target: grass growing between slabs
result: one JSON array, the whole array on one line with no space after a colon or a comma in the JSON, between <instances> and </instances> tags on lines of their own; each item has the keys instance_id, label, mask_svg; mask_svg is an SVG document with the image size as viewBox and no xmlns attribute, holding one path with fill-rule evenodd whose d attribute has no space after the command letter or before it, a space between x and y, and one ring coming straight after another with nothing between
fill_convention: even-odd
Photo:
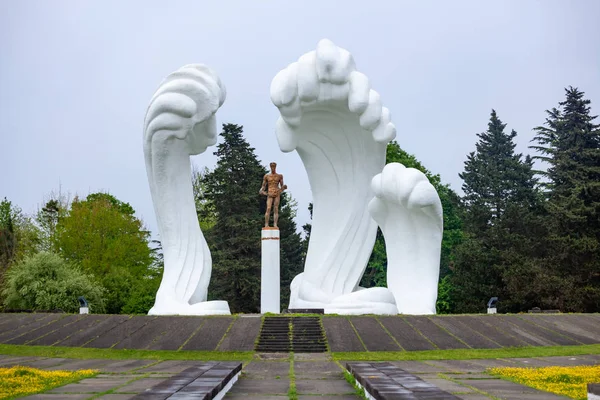
<instances>
[{"instance_id":1,"label":"grass growing between slabs","mask_svg":"<svg viewBox=\"0 0 600 400\"><path fill-rule=\"evenodd\" d=\"M86 378L94 377L99 372L94 370L64 371L47 371L26 367L16 366L9 368L0 368L0 399L4 400L42 392L70 383Z\"/></svg>"},{"instance_id":2,"label":"grass growing between slabs","mask_svg":"<svg viewBox=\"0 0 600 400\"><path fill-rule=\"evenodd\" d=\"M600 365L593 366L559 367L523 368L515 368L511 367L503 368L493 368L487 370L492 375L541 390L569 397L573 399L582 400L587 399L587 384L600 382Z\"/></svg>"},{"instance_id":3,"label":"grass growing between slabs","mask_svg":"<svg viewBox=\"0 0 600 400\"><path fill-rule=\"evenodd\" d=\"M460 349L442 350L387 352L336 352L332 353L333 359L339 361L409 361L434 360L488 359L499 358L520 358L562 356L571 356L591 354L600 354L600 344L595 344L591 345L563 346L533 347L520 347L493 349Z\"/></svg>"},{"instance_id":4,"label":"grass growing between slabs","mask_svg":"<svg viewBox=\"0 0 600 400\"><path fill-rule=\"evenodd\" d=\"M0 354L16 356L54 357L84 359L113 359L117 360L132 359L173 360L227 361L240 361L251 360L254 354L253 351L183 351L147 350L105 349L70 347L47 346L11 345L0 344Z\"/></svg>"}]
</instances>

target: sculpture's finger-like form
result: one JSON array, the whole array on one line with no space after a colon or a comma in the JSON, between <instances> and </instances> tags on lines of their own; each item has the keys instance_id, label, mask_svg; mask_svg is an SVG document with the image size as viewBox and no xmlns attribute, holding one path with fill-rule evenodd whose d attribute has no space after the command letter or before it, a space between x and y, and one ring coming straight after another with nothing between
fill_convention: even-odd
<instances>
[{"instance_id":1,"label":"sculpture's finger-like form","mask_svg":"<svg viewBox=\"0 0 600 400\"><path fill-rule=\"evenodd\" d=\"M412 168L406 168L400 163L392 163L385 166L382 172L372 179L372 187L375 197L369 202L369 210L373 218L379 225L385 237L387 260L387 283L395 298L399 312L406 314L435 314L439 273L441 246L443 231L442 206L437 192L422 172Z\"/></svg>"},{"instance_id":2,"label":"sculpture's finger-like form","mask_svg":"<svg viewBox=\"0 0 600 400\"><path fill-rule=\"evenodd\" d=\"M346 50L338 47L328 40L320 40L316 50L306 54L277 74L271 84L271 98L281 115L276 126L276 135L281 150L285 152L296 150L304 163L313 194L313 215L311 235L303 277L292 291L290 308L300 308L302 304L325 307L324 299L330 302L337 297L347 295L355 290L365 270L376 237L376 225L367 212L367 205L373 195L370 189L370 181L385 165L386 144L395 137L396 132L388 110L382 106L379 94L371 89L368 78L357 70L352 55ZM367 291L362 296L373 293L375 302L381 295L373 291ZM301 290L303 285L319 290Z\"/></svg>"},{"instance_id":3,"label":"sculpture's finger-like form","mask_svg":"<svg viewBox=\"0 0 600 400\"><path fill-rule=\"evenodd\" d=\"M217 135L215 113L225 100L226 92L216 73L204 65L196 64L185 66L169 75L161 84L151 99L145 116L143 146L147 173L164 254L164 272L154 306L149 313L156 315L179 314L183 315L230 314L227 302L222 301L206 302L212 264L210 252L199 226L194 203L191 176L190 155L200 154L216 143Z\"/></svg>"}]
</instances>

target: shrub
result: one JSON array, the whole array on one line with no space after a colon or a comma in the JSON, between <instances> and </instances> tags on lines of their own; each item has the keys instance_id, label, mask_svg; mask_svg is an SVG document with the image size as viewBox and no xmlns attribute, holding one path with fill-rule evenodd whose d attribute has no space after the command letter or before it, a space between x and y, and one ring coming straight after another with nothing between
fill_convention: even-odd
<instances>
[{"instance_id":1,"label":"shrub","mask_svg":"<svg viewBox=\"0 0 600 400\"><path fill-rule=\"evenodd\" d=\"M97 283L92 276L83 273L76 264L65 261L57 254L46 252L41 252L34 255L27 257L22 261L15 264L6 272L5 283L3 291L5 307L13 309L48 310L58 309L73 313L79 310L78 296L84 296L89 303L91 312L100 313L105 312L104 299L104 288Z\"/></svg>"}]
</instances>

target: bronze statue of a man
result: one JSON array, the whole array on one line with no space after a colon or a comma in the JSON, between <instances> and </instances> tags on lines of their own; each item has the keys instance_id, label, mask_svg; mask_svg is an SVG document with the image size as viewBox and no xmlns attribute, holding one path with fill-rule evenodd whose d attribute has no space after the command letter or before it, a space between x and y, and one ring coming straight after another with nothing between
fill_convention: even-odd
<instances>
[{"instance_id":1,"label":"bronze statue of a man","mask_svg":"<svg viewBox=\"0 0 600 400\"><path fill-rule=\"evenodd\" d=\"M284 186L283 175L277 173L276 168L277 164L271 161L270 165L271 173L266 174L263 179L262 185L259 194L267 196L267 207L265 215L265 227L269 227L269 219L272 206L274 205L273 220L273 227L278 228L278 211L280 200L280 196L283 191L288 188L286 184ZM267 192L265 191L267 184L268 186Z\"/></svg>"}]
</instances>

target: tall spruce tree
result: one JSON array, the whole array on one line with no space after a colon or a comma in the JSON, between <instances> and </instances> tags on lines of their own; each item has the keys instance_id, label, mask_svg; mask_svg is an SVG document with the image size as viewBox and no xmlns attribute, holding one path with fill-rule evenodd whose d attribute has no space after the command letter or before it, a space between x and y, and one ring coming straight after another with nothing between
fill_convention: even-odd
<instances>
[{"instance_id":1,"label":"tall spruce tree","mask_svg":"<svg viewBox=\"0 0 600 400\"><path fill-rule=\"evenodd\" d=\"M451 282L451 296L458 312L480 312L485 309L485 303L491 296L500 296L501 306L505 311L519 311L535 300L533 292L519 285L526 271L536 271L535 264L530 260L537 248L530 243L538 226L534 217L538 199L531 158L515 153L515 130L505 134L505 126L492 109L487 131L477 135L479 140L476 144L476 150L468 155L464 172L458 175L463 179L463 218L466 238L454 251L455 262ZM514 268L527 264L527 269Z\"/></svg>"},{"instance_id":2,"label":"tall spruce tree","mask_svg":"<svg viewBox=\"0 0 600 400\"><path fill-rule=\"evenodd\" d=\"M545 186L548 200L545 205L548 215L547 222L550 232L547 244L549 251L545 259L546 265L555 275L556 279L559 283L555 294L556 306L565 311L574 311L597 312L600 307L600 125L594 123L596 116L591 115L590 100L584 98L584 93L576 88L570 87L565 89L566 99L559 103L559 107L548 110L545 125L535 128L536 134L533 140L536 144L532 148L539 152L537 158L548 163L550 168L540 174L546 178Z\"/></svg>"},{"instance_id":3,"label":"tall spruce tree","mask_svg":"<svg viewBox=\"0 0 600 400\"><path fill-rule=\"evenodd\" d=\"M205 174L204 198L209 202L214 224L205 233L213 261L213 268L209 292L210 298L228 300L232 312L260 312L261 234L266 206L266 199L258 193L264 176L268 171L257 158L253 149L242 135L244 127L233 124L224 124L221 134L223 142L217 146L215 154L218 158L216 169ZM285 191L281 197L279 216L279 225L281 241L281 279L282 307L286 307L289 300L289 285L292 278L302 270L302 248L300 235L296 231L294 202Z\"/></svg>"}]
</instances>

